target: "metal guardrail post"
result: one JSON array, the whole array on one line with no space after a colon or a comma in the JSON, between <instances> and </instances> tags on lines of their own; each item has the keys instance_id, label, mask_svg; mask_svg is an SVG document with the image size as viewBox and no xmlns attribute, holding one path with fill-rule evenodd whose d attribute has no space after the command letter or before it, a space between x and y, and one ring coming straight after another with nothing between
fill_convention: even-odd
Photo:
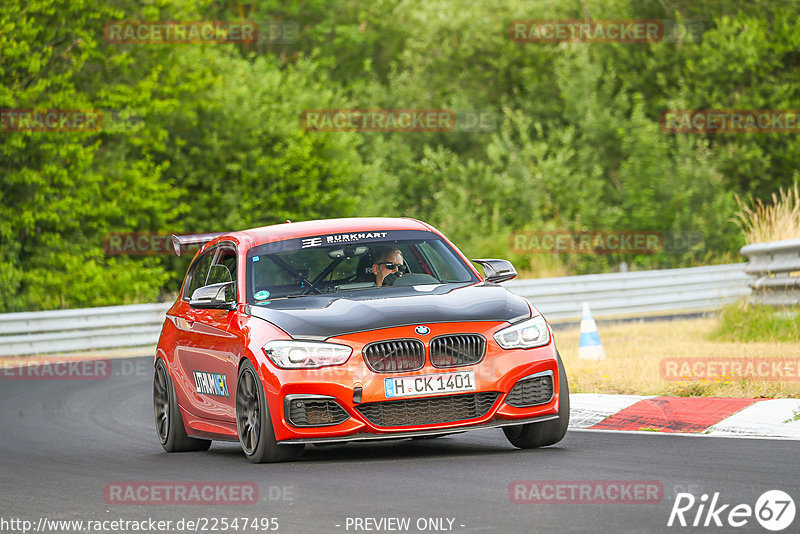
<instances>
[{"instance_id":1,"label":"metal guardrail post","mask_svg":"<svg viewBox=\"0 0 800 534\"><path fill-rule=\"evenodd\" d=\"M787 306L800 304L800 239L791 239L746 245L740 250L741 254L749 259L744 271L752 277L749 285L753 291L750 298L750 302L757 304L779 306Z\"/></svg>"}]
</instances>

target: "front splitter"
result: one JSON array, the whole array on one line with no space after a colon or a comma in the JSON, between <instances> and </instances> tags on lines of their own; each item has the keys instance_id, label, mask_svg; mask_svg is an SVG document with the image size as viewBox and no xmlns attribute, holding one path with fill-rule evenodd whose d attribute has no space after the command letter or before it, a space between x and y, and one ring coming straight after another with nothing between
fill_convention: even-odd
<instances>
[{"instance_id":1,"label":"front splitter","mask_svg":"<svg viewBox=\"0 0 800 534\"><path fill-rule=\"evenodd\" d=\"M544 422L560 418L558 415L547 415L527 419L509 420L498 420L472 426L464 426L452 428L399 432L388 434L361 433L344 436L313 438L304 438L279 441L278 444L315 444L345 442L408 439L416 437L439 436L475 430Z\"/></svg>"}]
</instances>

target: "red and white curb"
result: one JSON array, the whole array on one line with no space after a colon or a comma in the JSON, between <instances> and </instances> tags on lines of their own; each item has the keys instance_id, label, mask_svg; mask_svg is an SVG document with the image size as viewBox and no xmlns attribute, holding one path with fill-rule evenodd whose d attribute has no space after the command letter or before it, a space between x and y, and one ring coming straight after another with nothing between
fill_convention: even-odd
<instances>
[{"instance_id":1,"label":"red and white curb","mask_svg":"<svg viewBox=\"0 0 800 534\"><path fill-rule=\"evenodd\" d=\"M800 439L800 399L763 399L708 397L672 397L598 394L570 394L570 429L612 430L623 431L650 431L674 433L696 433L713 436L766 437Z\"/></svg>"},{"instance_id":2,"label":"red and white curb","mask_svg":"<svg viewBox=\"0 0 800 534\"><path fill-rule=\"evenodd\" d=\"M800 399L763 399L707 397L674 397L573 393L570 397L571 410L569 429L576 430L648 431L734 437L768 437L800 440ZM0 379L18 375L15 369L33 366L84 362L98 359L98 355L87 354L78 356L22 357L0 358ZM124 354L106 354L106 358L129 357ZM86 378L99 378L92 374ZM100 378L109 378L107 373Z\"/></svg>"}]
</instances>

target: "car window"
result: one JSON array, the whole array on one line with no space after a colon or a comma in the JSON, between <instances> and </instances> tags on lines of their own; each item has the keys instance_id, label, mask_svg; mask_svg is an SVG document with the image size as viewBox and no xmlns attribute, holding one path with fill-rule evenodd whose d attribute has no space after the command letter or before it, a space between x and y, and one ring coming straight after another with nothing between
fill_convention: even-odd
<instances>
[{"instance_id":1,"label":"car window","mask_svg":"<svg viewBox=\"0 0 800 534\"><path fill-rule=\"evenodd\" d=\"M426 232L408 232L408 239L365 239L360 243L323 245L330 237L312 237L271 243L255 247L249 251L246 266L248 283L247 294L248 303L268 302L277 298L308 296L323 293L334 293L375 288L375 277L372 273L374 258L383 248L396 248L402 253L405 271L401 280L395 281L393 285L419 285L476 281L471 271L446 243ZM347 236L358 238L357 234Z\"/></svg>"},{"instance_id":2,"label":"car window","mask_svg":"<svg viewBox=\"0 0 800 534\"><path fill-rule=\"evenodd\" d=\"M344 260L338 265L334 269L331 274L331 279L336 280L341 280L353 276L358 268L360 261L360 257L352 257Z\"/></svg>"},{"instance_id":3,"label":"car window","mask_svg":"<svg viewBox=\"0 0 800 534\"><path fill-rule=\"evenodd\" d=\"M256 292L268 289L274 292L278 288L285 288L287 293L301 291L309 285L309 281L320 275L325 268L331 261L325 250L305 250L291 251L255 257L253 265L253 281Z\"/></svg>"},{"instance_id":4,"label":"car window","mask_svg":"<svg viewBox=\"0 0 800 534\"><path fill-rule=\"evenodd\" d=\"M224 246L219 248L216 259L210 269L207 279L206 285L235 281L236 279L236 257L235 250L230 247Z\"/></svg>"},{"instance_id":5,"label":"car window","mask_svg":"<svg viewBox=\"0 0 800 534\"><path fill-rule=\"evenodd\" d=\"M442 281L458 281L470 277L469 272L465 266L459 262L448 261L448 250L445 244L441 241L431 241L420 242L419 247L421 253L431 266L433 273L430 273Z\"/></svg>"},{"instance_id":6,"label":"car window","mask_svg":"<svg viewBox=\"0 0 800 534\"><path fill-rule=\"evenodd\" d=\"M202 256L198 257L192 265L187 276L187 281L183 295L183 300L189 300L194 292L199 288L208 285L236 280L236 251L232 246L222 245L205 252ZM235 288L231 288L231 293L235 294Z\"/></svg>"},{"instance_id":7,"label":"car window","mask_svg":"<svg viewBox=\"0 0 800 534\"><path fill-rule=\"evenodd\" d=\"M195 260L191 266L187 275L187 280L183 295L183 300L189 300L194 291L205 285L214 257L215 249L206 252Z\"/></svg>"}]
</instances>

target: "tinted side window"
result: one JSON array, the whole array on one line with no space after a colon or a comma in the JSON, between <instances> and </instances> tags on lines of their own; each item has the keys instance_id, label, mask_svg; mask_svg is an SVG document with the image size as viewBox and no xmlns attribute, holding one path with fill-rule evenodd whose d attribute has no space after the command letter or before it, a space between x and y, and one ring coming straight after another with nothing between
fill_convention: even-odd
<instances>
[{"instance_id":1,"label":"tinted side window","mask_svg":"<svg viewBox=\"0 0 800 534\"><path fill-rule=\"evenodd\" d=\"M185 286L183 297L184 300L188 300L196 289L205 286L214 255L215 249L205 253L194 261L190 269L188 276L188 280Z\"/></svg>"},{"instance_id":2,"label":"tinted side window","mask_svg":"<svg viewBox=\"0 0 800 534\"><path fill-rule=\"evenodd\" d=\"M421 251L431 264L436 273L436 276L443 282L448 281L452 282L469 280L471 276L465 267L459 262L448 261L448 257L453 256L453 253L449 251L444 243L440 241L422 242L419 247Z\"/></svg>"},{"instance_id":3,"label":"tinted side window","mask_svg":"<svg viewBox=\"0 0 800 534\"><path fill-rule=\"evenodd\" d=\"M234 281L236 280L236 254L234 249L223 246L218 249L219 251L218 255L208 274L206 285Z\"/></svg>"}]
</instances>

